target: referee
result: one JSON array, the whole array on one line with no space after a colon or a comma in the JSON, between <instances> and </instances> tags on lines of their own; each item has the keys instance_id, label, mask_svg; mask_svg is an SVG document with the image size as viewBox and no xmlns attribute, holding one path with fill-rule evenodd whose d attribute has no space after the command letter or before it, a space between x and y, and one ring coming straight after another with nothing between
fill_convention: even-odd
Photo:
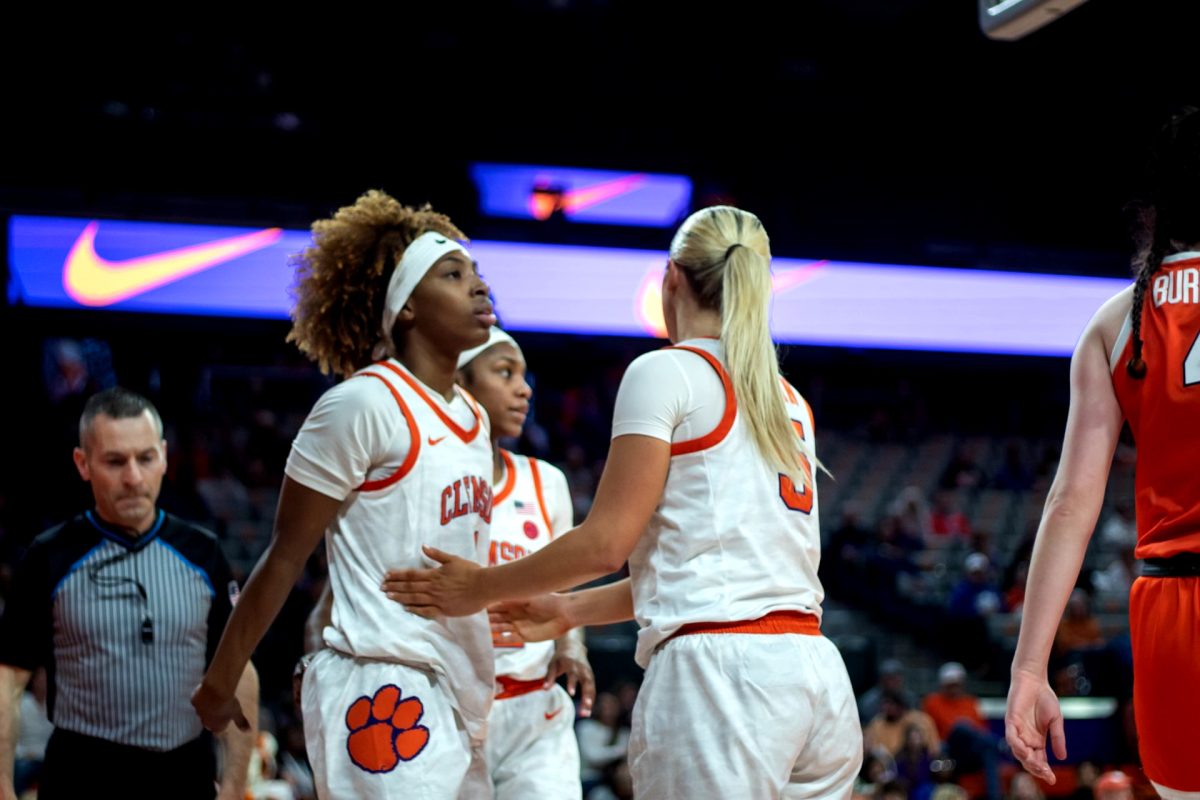
<instances>
[{"instance_id":1,"label":"referee","mask_svg":"<svg viewBox=\"0 0 1200 800\"><path fill-rule=\"evenodd\" d=\"M160 416L147 399L118 387L89 398L80 421L80 444L73 457L82 479L90 482L96 507L37 536L18 566L0 625L0 799L14 798L13 765L21 695L35 668L47 668L49 717L55 726L41 772L39 796L43 800L110 794L125 799L159 797L210 799L217 795L215 751L188 699L192 688L199 683L224 628L237 587L214 535L157 508L156 502L167 463ZM232 800L243 796L255 731L231 729L223 735L225 774L218 796ZM237 688L243 709L257 710L257 676L249 665Z\"/></svg>"}]
</instances>

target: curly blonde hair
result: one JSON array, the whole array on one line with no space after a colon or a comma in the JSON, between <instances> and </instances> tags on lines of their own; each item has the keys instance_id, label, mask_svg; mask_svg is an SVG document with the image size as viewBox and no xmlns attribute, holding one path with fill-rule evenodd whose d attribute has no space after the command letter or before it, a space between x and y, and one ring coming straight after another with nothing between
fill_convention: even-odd
<instances>
[{"instance_id":1,"label":"curly blonde hair","mask_svg":"<svg viewBox=\"0 0 1200 800\"><path fill-rule=\"evenodd\" d=\"M464 242L467 238L445 215L436 212L427 204L419 208L406 207L381 190L369 190L351 205L340 208L331 218L315 221L312 226L313 244L290 260L297 274L292 293L295 302L291 314L293 325L288 338L324 372L346 377L372 362L372 350L381 337L380 328L388 280L410 242L430 230Z\"/></svg>"}]
</instances>

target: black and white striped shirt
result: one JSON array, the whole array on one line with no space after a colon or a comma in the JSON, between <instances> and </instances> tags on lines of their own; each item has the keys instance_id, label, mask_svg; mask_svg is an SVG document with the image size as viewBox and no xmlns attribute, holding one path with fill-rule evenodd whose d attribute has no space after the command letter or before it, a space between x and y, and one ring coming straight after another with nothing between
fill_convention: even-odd
<instances>
[{"instance_id":1,"label":"black and white striped shirt","mask_svg":"<svg viewBox=\"0 0 1200 800\"><path fill-rule=\"evenodd\" d=\"M19 565L0 625L0 662L30 670L43 665L48 668L50 720L59 728L157 752L174 749L199 736L202 726L190 704L190 692L199 683L229 615L236 585L214 535L162 511L152 529L136 539L106 525L90 511L38 536Z\"/></svg>"}]
</instances>

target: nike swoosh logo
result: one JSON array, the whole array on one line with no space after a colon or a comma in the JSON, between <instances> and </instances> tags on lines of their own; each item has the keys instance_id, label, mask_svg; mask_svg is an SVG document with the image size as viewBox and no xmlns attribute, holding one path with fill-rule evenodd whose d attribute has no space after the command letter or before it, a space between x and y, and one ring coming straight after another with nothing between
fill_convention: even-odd
<instances>
[{"instance_id":1,"label":"nike swoosh logo","mask_svg":"<svg viewBox=\"0 0 1200 800\"><path fill-rule=\"evenodd\" d=\"M543 220L548 219L555 210L557 204L565 212L579 211L635 190L647 180L645 174L634 174L609 181L563 192L560 197L547 193L531 192L529 207L530 212L536 219Z\"/></svg>"},{"instance_id":2,"label":"nike swoosh logo","mask_svg":"<svg viewBox=\"0 0 1200 800\"><path fill-rule=\"evenodd\" d=\"M651 267L643 279L635 300L635 313L645 330L650 334L659 338L665 338L667 334L662 308L662 290L663 271L662 267ZM828 260L819 260L798 268L778 272L772 275L772 288L773 296L783 294L817 277L822 268L828 264Z\"/></svg>"},{"instance_id":3,"label":"nike swoosh logo","mask_svg":"<svg viewBox=\"0 0 1200 800\"><path fill-rule=\"evenodd\" d=\"M563 711L563 707L559 707L559 708L552 712L544 712L544 716L546 720L550 720L557 716L557 715Z\"/></svg>"},{"instance_id":4,"label":"nike swoosh logo","mask_svg":"<svg viewBox=\"0 0 1200 800\"><path fill-rule=\"evenodd\" d=\"M135 296L275 244L283 235L283 229L273 228L215 241L120 261L110 261L97 254L94 244L100 221L91 221L72 246L63 267L63 285L68 295L81 304L88 306L107 306Z\"/></svg>"},{"instance_id":5,"label":"nike swoosh logo","mask_svg":"<svg viewBox=\"0 0 1200 800\"><path fill-rule=\"evenodd\" d=\"M446 436L442 436L435 439L436 438L431 437L427 437L427 442L430 446L434 446L438 444L446 438Z\"/></svg>"}]
</instances>

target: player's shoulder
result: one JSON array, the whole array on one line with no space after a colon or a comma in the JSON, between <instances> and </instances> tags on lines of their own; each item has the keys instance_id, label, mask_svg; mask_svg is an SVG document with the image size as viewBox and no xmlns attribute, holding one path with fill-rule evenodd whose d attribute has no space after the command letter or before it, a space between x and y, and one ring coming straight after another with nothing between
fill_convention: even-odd
<instances>
[{"instance_id":1,"label":"player's shoulder","mask_svg":"<svg viewBox=\"0 0 1200 800\"><path fill-rule=\"evenodd\" d=\"M1093 347L1099 348L1105 355L1111 354L1119 341L1127 337L1134 287L1132 283L1108 299L1095 313L1084 330L1076 349L1077 353L1086 348Z\"/></svg>"},{"instance_id":2,"label":"player's shoulder","mask_svg":"<svg viewBox=\"0 0 1200 800\"><path fill-rule=\"evenodd\" d=\"M544 483L560 483L566 486L566 477L564 472L558 467L548 461L531 456L524 456L530 466L538 471L539 475Z\"/></svg>"}]
</instances>

